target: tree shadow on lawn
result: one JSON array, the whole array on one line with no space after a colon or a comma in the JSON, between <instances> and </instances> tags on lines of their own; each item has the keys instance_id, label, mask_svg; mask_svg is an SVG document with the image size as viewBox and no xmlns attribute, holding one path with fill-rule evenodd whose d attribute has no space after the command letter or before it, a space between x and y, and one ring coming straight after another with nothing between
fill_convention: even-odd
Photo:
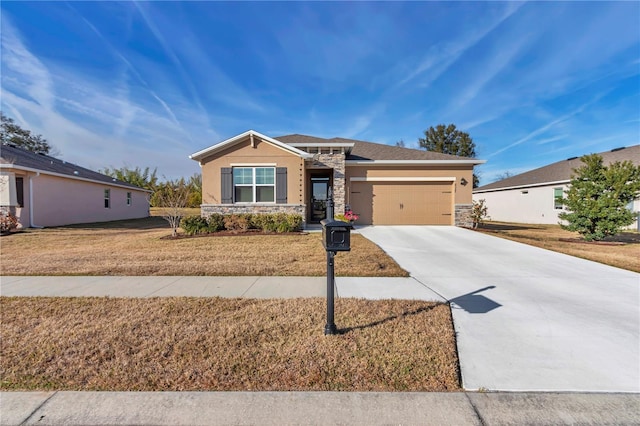
<instances>
[{"instance_id":1,"label":"tree shadow on lawn","mask_svg":"<svg viewBox=\"0 0 640 426\"><path fill-rule=\"evenodd\" d=\"M640 232L623 232L613 236L607 237L602 241L609 242L619 242L629 244L640 244Z\"/></svg>"},{"instance_id":2,"label":"tree shadow on lawn","mask_svg":"<svg viewBox=\"0 0 640 426\"><path fill-rule=\"evenodd\" d=\"M485 223L480 224L477 230L484 231L505 231L522 230L539 229L535 225L506 223L485 222Z\"/></svg>"},{"instance_id":3,"label":"tree shadow on lawn","mask_svg":"<svg viewBox=\"0 0 640 426\"><path fill-rule=\"evenodd\" d=\"M169 229L167 221L163 218L159 216L152 216L144 218L123 220L105 222L101 222L78 224L66 225L57 228L82 229L98 229L105 230L112 229L135 230Z\"/></svg>"}]
</instances>

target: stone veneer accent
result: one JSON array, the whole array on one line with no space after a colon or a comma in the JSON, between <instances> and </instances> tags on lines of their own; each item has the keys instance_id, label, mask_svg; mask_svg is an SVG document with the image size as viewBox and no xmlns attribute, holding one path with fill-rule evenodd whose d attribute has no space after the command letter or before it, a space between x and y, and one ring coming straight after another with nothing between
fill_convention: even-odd
<instances>
[{"instance_id":1,"label":"stone veneer accent","mask_svg":"<svg viewBox=\"0 0 640 426\"><path fill-rule=\"evenodd\" d=\"M333 187L334 213L337 214L343 213L345 209L345 195L346 191L345 170L345 153L333 153L331 154L315 154L312 160L307 160L307 168L324 168L333 169Z\"/></svg>"},{"instance_id":2,"label":"stone veneer accent","mask_svg":"<svg viewBox=\"0 0 640 426\"><path fill-rule=\"evenodd\" d=\"M214 213L225 214L244 214L248 213L253 214L266 214L277 213L298 214L302 216L303 220L302 227L306 228L306 206L302 205L284 204L211 204L201 204L201 216L207 218Z\"/></svg>"},{"instance_id":3,"label":"stone veneer accent","mask_svg":"<svg viewBox=\"0 0 640 426\"><path fill-rule=\"evenodd\" d=\"M455 225L461 227L473 228L473 221L471 216L473 204L455 204Z\"/></svg>"}]
</instances>

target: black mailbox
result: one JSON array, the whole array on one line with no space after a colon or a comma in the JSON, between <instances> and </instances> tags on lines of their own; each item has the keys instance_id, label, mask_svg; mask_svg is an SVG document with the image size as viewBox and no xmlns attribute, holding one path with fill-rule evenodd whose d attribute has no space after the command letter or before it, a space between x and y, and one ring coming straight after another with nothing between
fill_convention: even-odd
<instances>
[{"instance_id":1,"label":"black mailbox","mask_svg":"<svg viewBox=\"0 0 640 426\"><path fill-rule=\"evenodd\" d=\"M326 251L336 252L339 251L350 251L350 236L351 224L346 222L327 219L321 220L323 236L323 244Z\"/></svg>"}]
</instances>

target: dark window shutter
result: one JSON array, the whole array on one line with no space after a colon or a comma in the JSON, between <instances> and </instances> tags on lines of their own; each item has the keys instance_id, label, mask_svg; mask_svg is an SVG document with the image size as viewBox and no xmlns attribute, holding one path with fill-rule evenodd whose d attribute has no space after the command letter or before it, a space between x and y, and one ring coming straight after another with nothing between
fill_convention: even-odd
<instances>
[{"instance_id":1,"label":"dark window shutter","mask_svg":"<svg viewBox=\"0 0 640 426\"><path fill-rule=\"evenodd\" d=\"M222 167L221 170L221 204L233 204L233 169Z\"/></svg>"},{"instance_id":2,"label":"dark window shutter","mask_svg":"<svg viewBox=\"0 0 640 426\"><path fill-rule=\"evenodd\" d=\"M283 204L287 204L287 168L283 167L277 167L276 170L276 203Z\"/></svg>"}]
</instances>

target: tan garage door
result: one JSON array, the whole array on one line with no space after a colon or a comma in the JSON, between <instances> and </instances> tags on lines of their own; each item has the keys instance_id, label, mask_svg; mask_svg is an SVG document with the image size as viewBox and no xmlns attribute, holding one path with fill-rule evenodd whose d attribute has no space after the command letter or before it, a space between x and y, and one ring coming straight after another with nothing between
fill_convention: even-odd
<instances>
[{"instance_id":1,"label":"tan garage door","mask_svg":"<svg viewBox=\"0 0 640 426\"><path fill-rule=\"evenodd\" d=\"M350 202L353 211L360 216L358 223L362 224L385 225L452 225L453 203L452 184L439 182L351 182Z\"/></svg>"}]
</instances>

